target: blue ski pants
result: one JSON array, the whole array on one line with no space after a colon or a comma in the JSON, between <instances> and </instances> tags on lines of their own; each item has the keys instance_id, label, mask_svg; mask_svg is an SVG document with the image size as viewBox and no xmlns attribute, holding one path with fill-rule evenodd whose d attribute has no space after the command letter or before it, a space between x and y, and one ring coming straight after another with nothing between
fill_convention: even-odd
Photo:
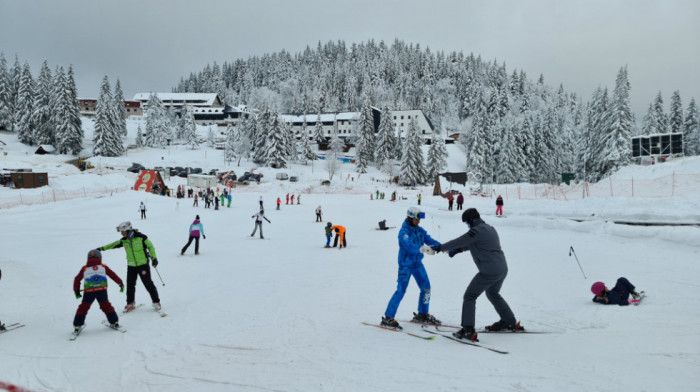
<instances>
[{"instance_id":1,"label":"blue ski pants","mask_svg":"<svg viewBox=\"0 0 700 392\"><path fill-rule=\"evenodd\" d=\"M389 318L394 318L401 302L405 294L411 276L413 276L420 289L418 305L418 313L429 313L429 307L431 288L428 276L424 266L422 264L414 268L400 267L397 280L397 288L390 300L384 315Z\"/></svg>"}]
</instances>

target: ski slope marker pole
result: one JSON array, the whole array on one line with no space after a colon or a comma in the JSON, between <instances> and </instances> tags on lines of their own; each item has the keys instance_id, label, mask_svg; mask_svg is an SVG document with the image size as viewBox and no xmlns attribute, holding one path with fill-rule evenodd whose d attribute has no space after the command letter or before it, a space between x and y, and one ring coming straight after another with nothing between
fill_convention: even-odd
<instances>
[{"instance_id":1,"label":"ski slope marker pole","mask_svg":"<svg viewBox=\"0 0 700 392\"><path fill-rule=\"evenodd\" d=\"M570 246L569 255L569 257L573 254L576 259L577 262L585 279L587 279L587 278L585 274L574 250L573 246Z\"/></svg>"}]
</instances>

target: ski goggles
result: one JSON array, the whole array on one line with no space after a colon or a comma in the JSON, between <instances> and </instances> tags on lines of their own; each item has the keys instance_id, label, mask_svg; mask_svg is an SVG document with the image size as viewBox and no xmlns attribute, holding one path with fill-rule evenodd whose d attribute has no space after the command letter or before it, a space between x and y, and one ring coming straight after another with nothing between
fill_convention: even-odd
<instances>
[{"instance_id":1,"label":"ski goggles","mask_svg":"<svg viewBox=\"0 0 700 392\"><path fill-rule=\"evenodd\" d=\"M418 219L425 219L425 213L423 212L419 212L416 216L415 218Z\"/></svg>"}]
</instances>

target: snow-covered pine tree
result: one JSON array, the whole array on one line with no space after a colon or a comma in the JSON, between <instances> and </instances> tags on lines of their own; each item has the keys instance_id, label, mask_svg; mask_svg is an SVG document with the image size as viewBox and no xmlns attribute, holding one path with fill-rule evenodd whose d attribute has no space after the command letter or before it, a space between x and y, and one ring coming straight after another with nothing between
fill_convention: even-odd
<instances>
[{"instance_id":1,"label":"snow-covered pine tree","mask_svg":"<svg viewBox=\"0 0 700 392\"><path fill-rule=\"evenodd\" d=\"M298 161L299 157L298 144L291 123L285 122L280 119L282 130L284 137L284 141L286 149L286 155L287 161Z\"/></svg>"},{"instance_id":2,"label":"snow-covered pine tree","mask_svg":"<svg viewBox=\"0 0 700 392\"><path fill-rule=\"evenodd\" d=\"M77 93L77 89L75 81L73 68L71 64L64 80L64 94L63 96L65 108L65 124L61 141L60 146L56 146L62 154L71 151L73 155L78 155L83 148L83 144L84 133L82 129L82 124L78 102Z\"/></svg>"},{"instance_id":3,"label":"snow-covered pine tree","mask_svg":"<svg viewBox=\"0 0 700 392\"><path fill-rule=\"evenodd\" d=\"M198 147L199 143L194 115L191 105L184 105L182 109L181 116L183 127L183 136L185 140L187 145L194 149Z\"/></svg>"},{"instance_id":4,"label":"snow-covered pine tree","mask_svg":"<svg viewBox=\"0 0 700 392\"><path fill-rule=\"evenodd\" d=\"M144 134L145 144L149 147L164 147L166 144L166 139L169 132L169 121L167 118L163 104L157 94L153 93L152 92L146 105L146 109L144 114L146 119L146 128Z\"/></svg>"},{"instance_id":5,"label":"snow-covered pine tree","mask_svg":"<svg viewBox=\"0 0 700 392\"><path fill-rule=\"evenodd\" d=\"M207 139L207 143L208 147L213 148L215 147L216 143L216 138L214 130L211 125L208 128Z\"/></svg>"},{"instance_id":6,"label":"snow-covered pine tree","mask_svg":"<svg viewBox=\"0 0 700 392\"><path fill-rule=\"evenodd\" d=\"M683 130L684 117L683 113L683 109L680 94L681 93L677 90L672 93L671 99L671 104L669 118L669 131L672 133L681 133Z\"/></svg>"},{"instance_id":7,"label":"snow-covered pine tree","mask_svg":"<svg viewBox=\"0 0 700 392\"><path fill-rule=\"evenodd\" d=\"M372 113L372 109L370 105L370 100L368 95L366 95L360 112L360 117L358 123L358 139L356 145L356 161L357 171L361 173L366 173L366 169L374 159L374 150L376 146L374 130L374 118Z\"/></svg>"},{"instance_id":8,"label":"snow-covered pine tree","mask_svg":"<svg viewBox=\"0 0 700 392\"><path fill-rule=\"evenodd\" d=\"M668 116L664 110L664 104L662 96L660 91L659 91L653 104L654 111L655 113L654 117L656 120L656 124L653 125L654 133L664 134L668 132Z\"/></svg>"},{"instance_id":9,"label":"snow-covered pine tree","mask_svg":"<svg viewBox=\"0 0 700 392\"><path fill-rule=\"evenodd\" d=\"M375 161L376 167L381 169L385 164L388 161L393 164L394 155L394 150L396 147L396 137L392 119L392 115L387 106L382 111L378 132L376 144Z\"/></svg>"},{"instance_id":10,"label":"snow-covered pine tree","mask_svg":"<svg viewBox=\"0 0 700 392\"><path fill-rule=\"evenodd\" d=\"M254 118L252 114L247 120L242 119L240 124L235 131L236 135L235 139L236 141L234 148L234 153L238 158L238 166L240 166L241 158L249 158L252 147L252 143L249 137L249 133L247 129L250 124L254 122Z\"/></svg>"},{"instance_id":11,"label":"snow-covered pine tree","mask_svg":"<svg viewBox=\"0 0 700 392\"><path fill-rule=\"evenodd\" d=\"M402 183L414 185L422 184L426 176L422 149L423 141L419 134L417 122L415 118L411 118L407 131L405 146L405 150L403 154L403 158L401 162L400 175Z\"/></svg>"},{"instance_id":12,"label":"snow-covered pine tree","mask_svg":"<svg viewBox=\"0 0 700 392\"><path fill-rule=\"evenodd\" d=\"M588 108L587 118L587 141L585 158L586 166L586 173L591 173L593 181L597 181L601 174L603 169L603 165L601 159L604 148L602 144L608 122L607 116L609 112L609 101L607 88L603 89L599 87L595 90L591 101Z\"/></svg>"},{"instance_id":13,"label":"snow-covered pine tree","mask_svg":"<svg viewBox=\"0 0 700 392\"><path fill-rule=\"evenodd\" d=\"M109 157L114 157L123 155L124 149L118 127L113 120L115 120L113 106L113 100L110 87L107 76L104 76L100 90L100 95L97 102L95 120L94 140L93 154Z\"/></svg>"},{"instance_id":14,"label":"snow-covered pine tree","mask_svg":"<svg viewBox=\"0 0 700 392\"><path fill-rule=\"evenodd\" d=\"M339 163L338 158L343 151L345 143L339 136L338 126L334 126L332 131L329 145L329 149L326 154L326 168L329 174L329 180L332 180L334 175L339 169Z\"/></svg>"},{"instance_id":15,"label":"snow-covered pine tree","mask_svg":"<svg viewBox=\"0 0 700 392\"><path fill-rule=\"evenodd\" d=\"M431 144L428 150L427 161L427 181L433 181L439 173L447 167L447 160L448 154L443 137L440 132L437 131L433 133L431 140Z\"/></svg>"},{"instance_id":16,"label":"snow-covered pine tree","mask_svg":"<svg viewBox=\"0 0 700 392\"><path fill-rule=\"evenodd\" d=\"M305 131L301 131L301 154L300 154L305 165L308 160L316 160L316 155L313 150L309 141L309 138Z\"/></svg>"},{"instance_id":17,"label":"snow-covered pine tree","mask_svg":"<svg viewBox=\"0 0 700 392\"><path fill-rule=\"evenodd\" d=\"M634 118L630 106L630 85L628 79L627 68L624 67L619 70L616 81L616 86L610 103L609 112L607 115L609 127L602 136L603 147L600 159L602 164L602 169L601 174L605 175L610 174L616 171L621 167L628 164L631 158L631 151L630 151L632 131L634 126Z\"/></svg>"},{"instance_id":18,"label":"snow-covered pine tree","mask_svg":"<svg viewBox=\"0 0 700 392\"><path fill-rule=\"evenodd\" d=\"M264 105L257 119L256 128L255 139L252 140L253 144L253 161L260 164L266 164L268 160L267 154L268 150L266 147L268 144L268 138L271 137L270 132L271 117L270 108L266 105Z\"/></svg>"},{"instance_id":19,"label":"snow-covered pine tree","mask_svg":"<svg viewBox=\"0 0 700 392\"><path fill-rule=\"evenodd\" d=\"M224 160L228 163L236 158L235 150L236 146L238 133L234 131L234 126L230 123L227 125L224 149Z\"/></svg>"},{"instance_id":20,"label":"snow-covered pine tree","mask_svg":"<svg viewBox=\"0 0 700 392\"><path fill-rule=\"evenodd\" d=\"M55 145L55 136L54 132L56 127L52 120L51 99L53 82L51 73L46 60L43 61L37 82L37 86L33 108L34 110L32 122L35 126L35 136L37 144L44 144Z\"/></svg>"},{"instance_id":21,"label":"snow-covered pine tree","mask_svg":"<svg viewBox=\"0 0 700 392\"><path fill-rule=\"evenodd\" d=\"M7 69L7 63L3 53L0 51L0 129L4 129L9 131L13 131L13 118L11 104L11 84L10 75Z\"/></svg>"},{"instance_id":22,"label":"snow-covered pine tree","mask_svg":"<svg viewBox=\"0 0 700 392\"><path fill-rule=\"evenodd\" d=\"M327 142L326 141L326 139L324 135L323 129L323 125L321 117L321 113L319 112L316 119L316 123L314 127L313 139L319 144Z\"/></svg>"},{"instance_id":23,"label":"snow-covered pine tree","mask_svg":"<svg viewBox=\"0 0 700 392\"><path fill-rule=\"evenodd\" d=\"M696 155L700 154L700 118L698 114L698 108L694 98L692 98L687 110L683 128L684 148L684 152L686 156Z\"/></svg>"},{"instance_id":24,"label":"snow-covered pine tree","mask_svg":"<svg viewBox=\"0 0 700 392\"><path fill-rule=\"evenodd\" d=\"M466 167L468 172L483 174L484 169L486 162L486 151L487 143L486 134L488 127L488 113L486 103L483 98L483 94L480 93L477 99L474 112L471 129L464 135L460 139L460 143L465 147L466 157Z\"/></svg>"},{"instance_id":25,"label":"snow-covered pine tree","mask_svg":"<svg viewBox=\"0 0 700 392\"><path fill-rule=\"evenodd\" d=\"M117 129L118 134L122 137L126 137L127 135L125 103L124 95L120 84L120 80L117 79L114 90L113 99L113 115L115 119L115 125Z\"/></svg>"},{"instance_id":26,"label":"snow-covered pine tree","mask_svg":"<svg viewBox=\"0 0 700 392\"><path fill-rule=\"evenodd\" d=\"M269 136L265 147L267 151L266 156L267 159L265 163L270 167L279 168L285 168L287 163L286 154L285 138L283 133L284 131L279 116L277 112L272 112L271 115L269 125Z\"/></svg>"},{"instance_id":27,"label":"snow-covered pine tree","mask_svg":"<svg viewBox=\"0 0 700 392\"><path fill-rule=\"evenodd\" d=\"M14 129L16 130L19 141L25 144L36 145L36 138L34 132L34 126L32 121L33 117L33 105L35 100L34 96L35 92L35 84L31 74L29 63L25 62L21 74L14 115Z\"/></svg>"},{"instance_id":28,"label":"snow-covered pine tree","mask_svg":"<svg viewBox=\"0 0 700 392\"><path fill-rule=\"evenodd\" d=\"M145 141L143 135L142 129L140 123L137 128L136 140L135 141L137 147L140 148L144 147L145 145Z\"/></svg>"}]
</instances>

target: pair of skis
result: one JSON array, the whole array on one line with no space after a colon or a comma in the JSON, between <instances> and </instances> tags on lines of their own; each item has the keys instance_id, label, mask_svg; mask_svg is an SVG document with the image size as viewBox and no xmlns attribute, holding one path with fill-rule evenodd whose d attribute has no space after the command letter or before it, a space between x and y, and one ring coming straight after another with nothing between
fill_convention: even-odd
<instances>
[{"instance_id":1,"label":"pair of skis","mask_svg":"<svg viewBox=\"0 0 700 392\"><path fill-rule=\"evenodd\" d=\"M4 324L2 329L0 329L0 334L8 332L25 326L24 324L18 323L12 323L14 324L5 325Z\"/></svg>"},{"instance_id":2,"label":"pair of skis","mask_svg":"<svg viewBox=\"0 0 700 392\"><path fill-rule=\"evenodd\" d=\"M145 304L136 304L133 309L127 310L122 311L121 315L125 315L132 312L137 309L143 306ZM165 317L169 314L163 312L162 309L155 309L154 307L154 309L160 316L161 317Z\"/></svg>"},{"instance_id":3,"label":"pair of skis","mask_svg":"<svg viewBox=\"0 0 700 392\"><path fill-rule=\"evenodd\" d=\"M126 333L127 331L124 327L120 326L115 326L111 324L106 320L102 320L102 325L103 325L121 333ZM83 324L83 325L78 328L80 329L73 331L69 339L71 341L72 341L76 340L85 328L86 324Z\"/></svg>"},{"instance_id":4,"label":"pair of skis","mask_svg":"<svg viewBox=\"0 0 700 392\"><path fill-rule=\"evenodd\" d=\"M362 322L363 325L373 326L379 328L395 332L404 333L410 336L419 338L425 340L432 340L437 336L441 336L447 339L475 347L480 347L499 354L508 354L507 351L500 350L488 345L480 344L482 343L457 338L452 335L452 332L460 329L462 327L449 325L440 325L403 320L401 322L420 325L423 332L430 334L430 336L427 336L406 331L402 329L393 328L377 324ZM492 331L485 329L476 332L481 333L516 333L524 333L543 334L552 333L545 331L531 331L523 329L519 329L514 331L507 330L501 331Z\"/></svg>"}]
</instances>

